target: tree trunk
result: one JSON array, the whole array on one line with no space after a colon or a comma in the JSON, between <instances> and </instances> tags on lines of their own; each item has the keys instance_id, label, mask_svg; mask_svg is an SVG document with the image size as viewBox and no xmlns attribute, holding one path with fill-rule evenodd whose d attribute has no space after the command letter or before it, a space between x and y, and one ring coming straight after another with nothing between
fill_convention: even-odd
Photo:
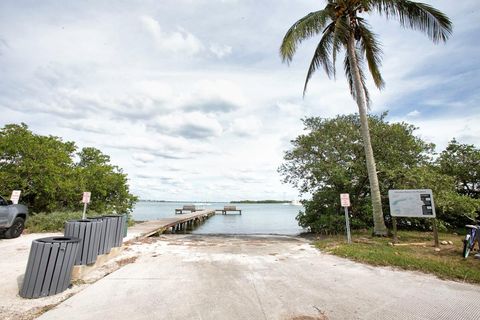
<instances>
[{"instance_id":1,"label":"tree trunk","mask_svg":"<svg viewBox=\"0 0 480 320\"><path fill-rule=\"evenodd\" d=\"M361 126L361 131L365 152L368 175L369 176L370 188L373 212L374 228L374 235L385 236L388 234L387 229L385 225L381 201L381 197L372 146L370 137L368 121L366 107L365 94L361 79L357 55L356 54L355 41L353 32L351 32L348 42L347 50L354 87L356 95L356 100L359 111Z\"/></svg>"}]
</instances>

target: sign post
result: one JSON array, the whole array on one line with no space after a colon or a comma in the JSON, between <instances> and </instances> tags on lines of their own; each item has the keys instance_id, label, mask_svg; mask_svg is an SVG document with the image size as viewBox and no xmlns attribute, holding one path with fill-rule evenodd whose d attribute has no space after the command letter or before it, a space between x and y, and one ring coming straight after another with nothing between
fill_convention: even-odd
<instances>
[{"instance_id":1,"label":"sign post","mask_svg":"<svg viewBox=\"0 0 480 320\"><path fill-rule=\"evenodd\" d=\"M20 198L21 192L20 190L13 190L11 196L10 200L11 200L13 204L18 204Z\"/></svg>"},{"instance_id":2,"label":"sign post","mask_svg":"<svg viewBox=\"0 0 480 320\"><path fill-rule=\"evenodd\" d=\"M392 217L394 228L394 242L397 242L396 227L396 217L404 217L427 218L433 219L432 226L435 242L435 247L439 247L438 238L438 232L437 228L435 208L432 191L431 189L415 189L411 190L389 190L390 213Z\"/></svg>"},{"instance_id":3,"label":"sign post","mask_svg":"<svg viewBox=\"0 0 480 320\"><path fill-rule=\"evenodd\" d=\"M394 244L398 243L397 228L397 222L396 217L393 216L392 219L393 235L393 242Z\"/></svg>"},{"instance_id":4,"label":"sign post","mask_svg":"<svg viewBox=\"0 0 480 320\"><path fill-rule=\"evenodd\" d=\"M439 241L437 225L437 220L436 218L432 220L432 227L434 235L435 248L439 248Z\"/></svg>"},{"instance_id":5,"label":"sign post","mask_svg":"<svg viewBox=\"0 0 480 320\"><path fill-rule=\"evenodd\" d=\"M84 205L83 213L82 218L82 219L86 219L86 215L87 205L89 202L90 204L91 192L84 192L83 194L82 201L81 201Z\"/></svg>"},{"instance_id":6,"label":"sign post","mask_svg":"<svg viewBox=\"0 0 480 320\"><path fill-rule=\"evenodd\" d=\"M347 241L350 245L351 241L350 224L349 220L348 209L349 205L350 207L350 203L349 194L347 193L342 193L344 194L340 194L341 206L344 207L345 218L346 228L347 237Z\"/></svg>"}]
</instances>

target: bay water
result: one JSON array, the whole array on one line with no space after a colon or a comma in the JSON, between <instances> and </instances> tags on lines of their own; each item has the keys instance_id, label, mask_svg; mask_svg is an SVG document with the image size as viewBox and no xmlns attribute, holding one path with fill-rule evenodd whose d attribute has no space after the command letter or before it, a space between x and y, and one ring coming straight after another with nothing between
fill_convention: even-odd
<instances>
[{"instance_id":1,"label":"bay water","mask_svg":"<svg viewBox=\"0 0 480 320\"><path fill-rule=\"evenodd\" d=\"M183 205L194 204L197 208L212 209L222 209L226 205L236 205L237 209L242 209L242 215L235 212L230 212L225 215L217 214L206 220L206 222L191 232L194 234L267 234L290 235L296 235L304 231L298 224L295 218L299 211L303 210L303 206L293 205L289 203L261 204L234 204L218 202L206 203L166 202L140 201L134 207L132 215L134 220L143 221L154 220L167 217L175 217L175 208L182 208Z\"/></svg>"}]
</instances>

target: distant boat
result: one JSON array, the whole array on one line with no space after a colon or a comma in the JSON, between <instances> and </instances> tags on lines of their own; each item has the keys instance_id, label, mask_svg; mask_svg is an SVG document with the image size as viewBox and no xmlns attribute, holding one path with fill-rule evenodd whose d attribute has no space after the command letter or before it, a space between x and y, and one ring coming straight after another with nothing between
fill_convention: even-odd
<instances>
[{"instance_id":1,"label":"distant boat","mask_svg":"<svg viewBox=\"0 0 480 320\"><path fill-rule=\"evenodd\" d=\"M294 200L290 202L291 205L298 206L302 206L302 205L299 200Z\"/></svg>"},{"instance_id":2,"label":"distant boat","mask_svg":"<svg viewBox=\"0 0 480 320\"><path fill-rule=\"evenodd\" d=\"M212 204L210 203L195 203L196 205L201 206L209 206Z\"/></svg>"}]
</instances>

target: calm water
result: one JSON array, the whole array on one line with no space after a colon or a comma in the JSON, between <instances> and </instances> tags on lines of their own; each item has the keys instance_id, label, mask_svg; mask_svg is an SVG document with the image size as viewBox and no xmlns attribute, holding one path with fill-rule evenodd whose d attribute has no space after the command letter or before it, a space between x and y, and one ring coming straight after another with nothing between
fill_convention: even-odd
<instances>
[{"instance_id":1,"label":"calm water","mask_svg":"<svg viewBox=\"0 0 480 320\"><path fill-rule=\"evenodd\" d=\"M303 207L287 204L241 204L236 207L242 210L242 215L231 213L224 215L218 214L210 218L203 224L193 231L194 234L274 234L293 235L298 234L303 231L298 225L295 217ZM165 217L171 217L176 215L174 209L179 208L188 203L158 202L138 202L133 211L133 218L136 220L153 220ZM195 204L199 207L210 209L221 209L229 203L212 203L208 204Z\"/></svg>"}]
</instances>

